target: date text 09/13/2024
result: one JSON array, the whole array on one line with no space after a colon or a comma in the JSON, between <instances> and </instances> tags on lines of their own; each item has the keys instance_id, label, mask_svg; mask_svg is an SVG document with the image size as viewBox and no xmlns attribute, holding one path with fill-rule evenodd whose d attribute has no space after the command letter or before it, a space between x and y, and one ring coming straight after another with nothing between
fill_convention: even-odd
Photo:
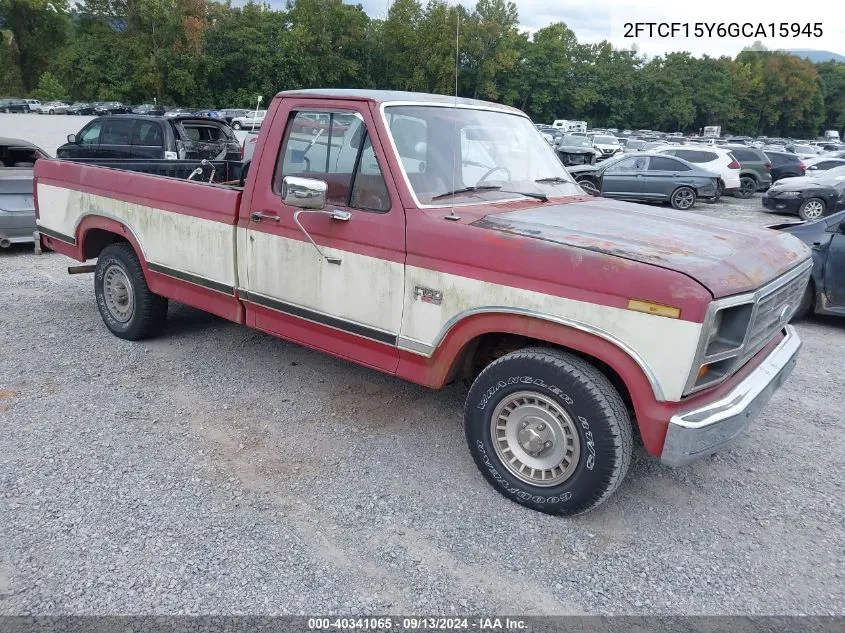
<instances>
[{"instance_id":1,"label":"date text 09/13/2024","mask_svg":"<svg viewBox=\"0 0 845 633\"><path fill-rule=\"evenodd\" d=\"M718 23L698 22L694 23L682 22L626 22L623 26L623 37L628 38L646 37L651 38L689 37L700 38L758 38L823 37L822 23L791 23L787 22L775 23Z\"/></svg>"},{"instance_id":2,"label":"date text 09/13/2024","mask_svg":"<svg viewBox=\"0 0 845 633\"><path fill-rule=\"evenodd\" d=\"M526 630L528 626L524 620L505 617L365 617L355 618L333 617L312 617L307 620L308 631L380 631L385 633L393 631L457 630Z\"/></svg>"}]
</instances>

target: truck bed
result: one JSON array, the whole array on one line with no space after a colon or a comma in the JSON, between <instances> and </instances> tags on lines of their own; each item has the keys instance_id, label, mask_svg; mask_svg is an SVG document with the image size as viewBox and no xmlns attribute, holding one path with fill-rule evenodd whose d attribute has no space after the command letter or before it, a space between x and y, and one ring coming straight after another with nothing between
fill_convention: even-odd
<instances>
[{"instance_id":1,"label":"truck bed","mask_svg":"<svg viewBox=\"0 0 845 633\"><path fill-rule=\"evenodd\" d=\"M197 182L208 182L214 167L213 178L213 183L242 186L241 179L244 163L240 161L206 161L206 166L199 160L134 159L61 159L66 161L83 164L181 179L187 179L196 168L203 168L203 174L194 178Z\"/></svg>"}]
</instances>

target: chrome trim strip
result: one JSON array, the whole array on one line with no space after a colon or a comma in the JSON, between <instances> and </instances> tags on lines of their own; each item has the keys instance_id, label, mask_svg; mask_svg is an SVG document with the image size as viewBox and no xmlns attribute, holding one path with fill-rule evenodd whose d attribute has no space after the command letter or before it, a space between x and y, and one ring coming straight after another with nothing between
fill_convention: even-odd
<instances>
[{"instance_id":1,"label":"chrome trim strip","mask_svg":"<svg viewBox=\"0 0 845 633\"><path fill-rule=\"evenodd\" d=\"M534 310L503 306L485 306L469 309L459 313L452 317L444 324L432 343L428 347L432 350L428 353L407 347L408 350L430 358L453 327L466 318L480 314L492 313L497 314L510 314L531 317L569 327L594 335L611 343L620 349L633 359L644 373L651 387L657 401L666 401L665 394L656 376L644 359L632 348L620 339L612 334L594 326L567 318L541 313ZM403 337L399 337L405 340L414 340Z\"/></svg>"},{"instance_id":2,"label":"chrome trim strip","mask_svg":"<svg viewBox=\"0 0 845 633\"><path fill-rule=\"evenodd\" d=\"M400 349L428 357L432 356L435 350L433 346L413 338L403 336L399 336L397 339L397 345Z\"/></svg>"},{"instance_id":3,"label":"chrome trim strip","mask_svg":"<svg viewBox=\"0 0 845 633\"><path fill-rule=\"evenodd\" d=\"M167 266L148 261L147 265L150 271L192 284L230 296L234 296L234 286L213 280L209 278L179 269L175 269Z\"/></svg>"},{"instance_id":4,"label":"chrome trim strip","mask_svg":"<svg viewBox=\"0 0 845 633\"><path fill-rule=\"evenodd\" d=\"M671 466L680 466L711 454L728 444L743 431L768 402L773 394L786 380L794 368L802 343L793 326L784 327L785 337L762 362L727 394L721 398L695 409L673 415L670 421L660 460Z\"/></svg>"},{"instance_id":5,"label":"chrome trim strip","mask_svg":"<svg viewBox=\"0 0 845 633\"><path fill-rule=\"evenodd\" d=\"M761 298L788 284L795 279L811 270L814 262L809 258L804 261L782 275L754 291L722 298L711 302L708 306L702 326L701 334L688 378L684 388L683 395L689 395L723 382L742 367L736 367L727 375L722 378L698 387L694 387L700 367L704 360L704 353L709 342L707 337L711 326L717 312L721 309L749 303L753 306L745 336L737 354L740 357L747 342L757 311L757 305Z\"/></svg>"},{"instance_id":6,"label":"chrome trim strip","mask_svg":"<svg viewBox=\"0 0 845 633\"><path fill-rule=\"evenodd\" d=\"M57 231L45 227L38 223L37 226L40 233L46 236L64 243L74 246L76 245L76 237L65 235Z\"/></svg>"},{"instance_id":7,"label":"chrome trim strip","mask_svg":"<svg viewBox=\"0 0 845 633\"><path fill-rule=\"evenodd\" d=\"M500 108L478 104L454 104L435 102L411 101L393 101L389 102L382 102L379 106L379 110L388 139L390 145L406 186L417 208L424 209L446 209L456 207L478 205L478 201L453 204L422 204L419 200L408 176L394 140L385 111L386 107L397 106L438 107L489 111L512 115L530 120L525 113L504 106ZM485 201L484 204L502 204L526 199L523 195L512 198L507 198ZM559 161L553 149L549 146L555 161ZM544 145L548 146L547 142L543 141Z\"/></svg>"}]
</instances>

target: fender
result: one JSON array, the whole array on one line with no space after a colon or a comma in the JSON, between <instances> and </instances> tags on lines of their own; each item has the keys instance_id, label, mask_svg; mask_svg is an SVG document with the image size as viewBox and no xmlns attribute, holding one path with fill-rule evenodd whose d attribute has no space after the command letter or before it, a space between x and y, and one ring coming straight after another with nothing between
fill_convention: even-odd
<instances>
[{"instance_id":1,"label":"fender","mask_svg":"<svg viewBox=\"0 0 845 633\"><path fill-rule=\"evenodd\" d=\"M86 246L96 230L106 231L122 238L131 244L140 261L146 281L151 291L159 295L208 312L237 323L245 324L245 309L234 293L230 294L219 292L173 276L159 270L152 270L141 244L134 231L122 220L102 214L89 212L82 215L78 220L75 231L75 253L70 256L80 261L85 261Z\"/></svg>"},{"instance_id":2,"label":"fender","mask_svg":"<svg viewBox=\"0 0 845 633\"><path fill-rule=\"evenodd\" d=\"M645 447L649 453L659 455L663 445L669 418L654 415L655 408L662 408L663 392L654 375L642 359L615 337L584 325L538 314L531 314L511 308L488 307L480 308L458 316L445 326L428 356L420 345L412 346L409 340L400 338L400 360L397 370L399 376L432 388L441 388L449 378L455 363L466 345L483 334L510 334L524 336L572 350L605 363L619 375L631 397Z\"/></svg>"}]
</instances>

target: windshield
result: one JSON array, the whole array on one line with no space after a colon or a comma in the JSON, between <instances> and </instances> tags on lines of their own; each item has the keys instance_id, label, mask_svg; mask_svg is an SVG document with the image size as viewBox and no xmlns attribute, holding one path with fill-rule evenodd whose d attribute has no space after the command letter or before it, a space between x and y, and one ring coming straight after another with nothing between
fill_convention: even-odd
<instances>
[{"instance_id":1,"label":"windshield","mask_svg":"<svg viewBox=\"0 0 845 633\"><path fill-rule=\"evenodd\" d=\"M815 148L807 145L794 145L793 148L794 152L807 153L815 153Z\"/></svg>"},{"instance_id":2,"label":"windshield","mask_svg":"<svg viewBox=\"0 0 845 633\"><path fill-rule=\"evenodd\" d=\"M607 136L595 136L593 139L594 143L607 144L614 144L618 143L617 137Z\"/></svg>"},{"instance_id":3,"label":"windshield","mask_svg":"<svg viewBox=\"0 0 845 633\"><path fill-rule=\"evenodd\" d=\"M590 147L591 145L590 140L585 137L581 136L571 135L565 135L562 144L565 145L577 146Z\"/></svg>"},{"instance_id":4,"label":"windshield","mask_svg":"<svg viewBox=\"0 0 845 633\"><path fill-rule=\"evenodd\" d=\"M832 186L839 190L845 187L845 166L837 167L812 175L813 180L829 186Z\"/></svg>"},{"instance_id":5,"label":"windshield","mask_svg":"<svg viewBox=\"0 0 845 633\"><path fill-rule=\"evenodd\" d=\"M479 198L489 201L519 198L524 192L531 197L542 195L580 195L580 190L544 138L527 118L507 112L427 105L405 105L385 107L386 122L409 184L420 204L442 206L457 204L477 204Z\"/></svg>"}]
</instances>

